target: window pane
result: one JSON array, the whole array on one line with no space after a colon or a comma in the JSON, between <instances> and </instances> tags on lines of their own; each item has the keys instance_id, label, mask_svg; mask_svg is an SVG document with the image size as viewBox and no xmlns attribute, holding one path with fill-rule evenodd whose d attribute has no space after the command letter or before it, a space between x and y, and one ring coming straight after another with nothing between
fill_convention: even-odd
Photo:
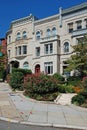
<instances>
[{"instance_id":1,"label":"window pane","mask_svg":"<svg viewBox=\"0 0 87 130\"><path fill-rule=\"evenodd\" d=\"M64 44L64 52L69 52L69 44L70 43L66 42Z\"/></svg>"},{"instance_id":2,"label":"window pane","mask_svg":"<svg viewBox=\"0 0 87 130\"><path fill-rule=\"evenodd\" d=\"M50 74L54 73L53 72L53 62L46 62L45 64L44 62L45 68L45 73Z\"/></svg>"},{"instance_id":3,"label":"window pane","mask_svg":"<svg viewBox=\"0 0 87 130\"><path fill-rule=\"evenodd\" d=\"M40 31L36 32L36 36L37 40L39 40L41 36L40 32L38 32Z\"/></svg>"},{"instance_id":4,"label":"window pane","mask_svg":"<svg viewBox=\"0 0 87 130\"><path fill-rule=\"evenodd\" d=\"M25 30L23 33L23 38L26 38L27 37L26 32Z\"/></svg>"},{"instance_id":5,"label":"window pane","mask_svg":"<svg viewBox=\"0 0 87 130\"><path fill-rule=\"evenodd\" d=\"M20 32L17 33L17 38L15 39L19 40L20 38Z\"/></svg>"},{"instance_id":6,"label":"window pane","mask_svg":"<svg viewBox=\"0 0 87 130\"><path fill-rule=\"evenodd\" d=\"M24 70L25 69L29 69L29 65L28 62L25 62L23 65Z\"/></svg>"},{"instance_id":7,"label":"window pane","mask_svg":"<svg viewBox=\"0 0 87 130\"><path fill-rule=\"evenodd\" d=\"M40 47L37 47L36 50L36 56L40 56Z\"/></svg>"},{"instance_id":8,"label":"window pane","mask_svg":"<svg viewBox=\"0 0 87 130\"><path fill-rule=\"evenodd\" d=\"M51 32L50 29L47 29L47 35L48 37L51 36Z\"/></svg>"},{"instance_id":9,"label":"window pane","mask_svg":"<svg viewBox=\"0 0 87 130\"><path fill-rule=\"evenodd\" d=\"M57 33L55 26L52 30L52 35L56 35Z\"/></svg>"},{"instance_id":10,"label":"window pane","mask_svg":"<svg viewBox=\"0 0 87 130\"><path fill-rule=\"evenodd\" d=\"M23 54L27 54L27 46L23 46Z\"/></svg>"}]
</instances>

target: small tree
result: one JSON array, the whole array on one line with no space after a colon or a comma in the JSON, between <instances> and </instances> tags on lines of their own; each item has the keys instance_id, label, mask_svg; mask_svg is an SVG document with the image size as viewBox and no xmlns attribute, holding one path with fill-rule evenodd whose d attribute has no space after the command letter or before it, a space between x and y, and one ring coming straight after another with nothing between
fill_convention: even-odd
<instances>
[{"instance_id":1,"label":"small tree","mask_svg":"<svg viewBox=\"0 0 87 130\"><path fill-rule=\"evenodd\" d=\"M87 36L85 36L81 39L80 39L78 44L73 46L73 51L74 49L73 53L74 53L67 62L69 64L67 68L68 71L77 70L80 72L82 78L86 73L87 75Z\"/></svg>"},{"instance_id":2,"label":"small tree","mask_svg":"<svg viewBox=\"0 0 87 130\"><path fill-rule=\"evenodd\" d=\"M3 78L3 73L5 69L4 66L4 56L1 51L2 46L0 44L0 53L3 55L0 55L0 78Z\"/></svg>"}]
</instances>

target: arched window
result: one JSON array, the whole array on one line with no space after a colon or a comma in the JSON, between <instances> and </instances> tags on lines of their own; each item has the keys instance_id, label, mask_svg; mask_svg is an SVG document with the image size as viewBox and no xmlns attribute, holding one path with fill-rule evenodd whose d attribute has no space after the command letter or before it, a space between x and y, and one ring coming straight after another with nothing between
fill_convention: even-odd
<instances>
[{"instance_id":1,"label":"arched window","mask_svg":"<svg viewBox=\"0 0 87 130\"><path fill-rule=\"evenodd\" d=\"M19 40L21 38L20 33L19 31L17 34L17 38L16 36L17 40Z\"/></svg>"},{"instance_id":2,"label":"arched window","mask_svg":"<svg viewBox=\"0 0 87 130\"><path fill-rule=\"evenodd\" d=\"M52 35L56 35L57 33L57 31L55 27L53 27L52 30Z\"/></svg>"},{"instance_id":3,"label":"arched window","mask_svg":"<svg viewBox=\"0 0 87 130\"><path fill-rule=\"evenodd\" d=\"M39 30L38 32L37 30L36 35L37 40L39 40L41 36L41 34Z\"/></svg>"},{"instance_id":4,"label":"arched window","mask_svg":"<svg viewBox=\"0 0 87 130\"><path fill-rule=\"evenodd\" d=\"M47 37L51 36L51 30L49 29L47 29Z\"/></svg>"},{"instance_id":5,"label":"arched window","mask_svg":"<svg viewBox=\"0 0 87 130\"><path fill-rule=\"evenodd\" d=\"M64 44L64 50L65 54L67 52L69 52L69 44L70 43L66 42Z\"/></svg>"},{"instance_id":6,"label":"arched window","mask_svg":"<svg viewBox=\"0 0 87 130\"><path fill-rule=\"evenodd\" d=\"M24 62L23 67L23 69L29 69L29 63L28 62Z\"/></svg>"},{"instance_id":7,"label":"arched window","mask_svg":"<svg viewBox=\"0 0 87 130\"><path fill-rule=\"evenodd\" d=\"M26 30L25 32L24 30L22 35L24 39L25 37L26 39L27 35Z\"/></svg>"}]
</instances>

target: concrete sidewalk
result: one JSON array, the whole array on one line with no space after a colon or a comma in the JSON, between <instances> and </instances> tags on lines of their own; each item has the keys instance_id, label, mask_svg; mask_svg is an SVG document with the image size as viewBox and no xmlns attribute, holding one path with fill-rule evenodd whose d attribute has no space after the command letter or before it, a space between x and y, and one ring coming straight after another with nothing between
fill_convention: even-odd
<instances>
[{"instance_id":1,"label":"concrete sidewalk","mask_svg":"<svg viewBox=\"0 0 87 130\"><path fill-rule=\"evenodd\" d=\"M38 125L49 126L58 127L71 128L75 128L75 130L77 129L82 130L84 129L87 130L87 109L85 108L77 107L73 105L59 105L52 103L40 102L24 97L22 94L18 93L13 93L10 88L8 84L4 83L0 83L0 113L1 119L5 119L16 122L16 121L21 123L22 124L31 124Z\"/></svg>"}]
</instances>

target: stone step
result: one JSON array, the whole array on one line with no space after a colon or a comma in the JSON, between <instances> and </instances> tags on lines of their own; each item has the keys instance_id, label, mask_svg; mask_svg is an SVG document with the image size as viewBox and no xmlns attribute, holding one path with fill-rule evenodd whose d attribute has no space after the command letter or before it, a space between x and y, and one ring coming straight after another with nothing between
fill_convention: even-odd
<instances>
[{"instance_id":1,"label":"stone step","mask_svg":"<svg viewBox=\"0 0 87 130\"><path fill-rule=\"evenodd\" d=\"M66 105L66 104L69 105L71 104L71 101L72 97L76 95L75 93L73 94L67 93L69 94L62 94L55 99L57 100L53 101L57 104Z\"/></svg>"}]
</instances>

